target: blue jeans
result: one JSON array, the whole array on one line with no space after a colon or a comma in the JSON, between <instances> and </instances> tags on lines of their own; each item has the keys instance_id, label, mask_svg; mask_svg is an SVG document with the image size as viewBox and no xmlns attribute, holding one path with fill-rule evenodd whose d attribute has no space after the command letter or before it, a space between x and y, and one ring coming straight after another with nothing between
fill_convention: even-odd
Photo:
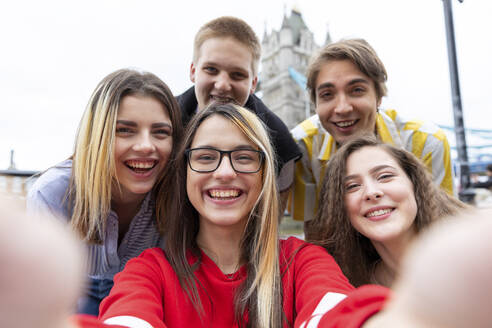
<instances>
[{"instance_id":1,"label":"blue jeans","mask_svg":"<svg viewBox=\"0 0 492 328\"><path fill-rule=\"evenodd\" d=\"M106 297L109 293L114 284L112 279L98 279L89 277L88 279L86 295L80 298L79 298L77 306L77 313L83 313L97 316L99 313L99 305L104 297Z\"/></svg>"}]
</instances>

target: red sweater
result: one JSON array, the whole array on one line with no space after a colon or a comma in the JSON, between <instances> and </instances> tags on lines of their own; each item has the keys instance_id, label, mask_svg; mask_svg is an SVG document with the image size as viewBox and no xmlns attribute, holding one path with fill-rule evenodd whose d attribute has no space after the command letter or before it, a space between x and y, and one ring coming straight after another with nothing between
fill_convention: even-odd
<instances>
[{"instance_id":1,"label":"red sweater","mask_svg":"<svg viewBox=\"0 0 492 328\"><path fill-rule=\"evenodd\" d=\"M190 301L185 291L180 287L177 276L166 258L162 249L154 248L145 251L138 257L129 261L123 271L115 276L115 284L108 297L103 300L100 307L100 319L108 323L132 327L239 327L234 320L234 290L245 280L246 268L242 267L231 277L224 275L214 262L202 252L202 262L195 274L201 286L199 293L204 309L204 316L200 317ZM282 274L283 300L283 308L287 320L296 327L317 327L319 322L319 327L358 327L370 316L381 309L388 290L377 286L369 286L355 291L331 256L322 248L292 237L287 240L280 240L280 266ZM193 264L197 259L191 256L187 259Z\"/></svg>"}]
</instances>

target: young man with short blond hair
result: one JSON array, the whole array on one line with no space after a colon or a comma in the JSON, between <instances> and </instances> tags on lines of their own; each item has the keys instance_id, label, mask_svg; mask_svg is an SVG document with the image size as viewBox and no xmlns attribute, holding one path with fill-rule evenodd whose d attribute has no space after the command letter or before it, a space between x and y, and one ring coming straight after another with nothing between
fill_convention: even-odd
<instances>
[{"instance_id":1,"label":"young man with short blond hair","mask_svg":"<svg viewBox=\"0 0 492 328\"><path fill-rule=\"evenodd\" d=\"M256 114L268 128L276 154L278 183L280 192L284 202L293 182L294 162L299 159L301 154L299 149L286 126L279 117L266 107L262 101L254 94L258 81L258 70L261 53L261 45L252 28L243 20L233 17L224 16L215 19L202 26L195 36L193 58L190 68L190 79L195 85L176 98L181 108L185 126L197 111L203 109L212 103L234 103L247 108Z\"/></svg>"}]
</instances>

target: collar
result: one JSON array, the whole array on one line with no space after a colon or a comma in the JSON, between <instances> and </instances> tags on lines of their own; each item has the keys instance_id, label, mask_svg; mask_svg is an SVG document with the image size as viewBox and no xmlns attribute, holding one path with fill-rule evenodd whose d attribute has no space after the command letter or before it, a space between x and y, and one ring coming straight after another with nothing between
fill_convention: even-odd
<instances>
[{"instance_id":1,"label":"collar","mask_svg":"<svg viewBox=\"0 0 492 328\"><path fill-rule=\"evenodd\" d=\"M380 111L377 115L376 120L376 135L378 139L385 143L400 147L401 147L401 142L399 136L399 132L395 123L396 119L396 111L392 110L388 110L384 111ZM322 161L326 161L330 159L332 155L337 151L338 147L334 139L323 127L321 123L319 123L319 129L321 133L323 142L318 155L318 159Z\"/></svg>"}]
</instances>

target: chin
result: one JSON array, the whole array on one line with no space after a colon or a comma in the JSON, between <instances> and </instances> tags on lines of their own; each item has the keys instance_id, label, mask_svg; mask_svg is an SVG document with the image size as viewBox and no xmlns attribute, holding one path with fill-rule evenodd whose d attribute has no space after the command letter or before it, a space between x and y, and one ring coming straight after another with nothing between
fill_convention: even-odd
<instances>
[{"instance_id":1,"label":"chin","mask_svg":"<svg viewBox=\"0 0 492 328\"><path fill-rule=\"evenodd\" d=\"M238 224L244 220L238 219L238 217L240 216L231 214L232 215L213 215L208 217L208 221L212 222L215 225L225 227L234 226Z\"/></svg>"},{"instance_id":2,"label":"chin","mask_svg":"<svg viewBox=\"0 0 492 328\"><path fill-rule=\"evenodd\" d=\"M153 186L153 185L151 186L131 186L128 188L125 187L125 189L129 191L131 193L139 195L148 193L148 192L152 190Z\"/></svg>"}]
</instances>

